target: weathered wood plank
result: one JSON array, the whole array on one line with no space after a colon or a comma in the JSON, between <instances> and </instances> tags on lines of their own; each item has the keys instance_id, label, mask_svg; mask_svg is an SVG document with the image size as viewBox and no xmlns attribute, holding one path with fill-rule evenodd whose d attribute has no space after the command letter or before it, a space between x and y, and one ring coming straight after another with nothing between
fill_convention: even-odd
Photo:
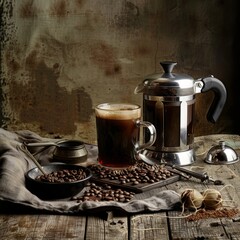
<instances>
[{"instance_id":1,"label":"weathered wood plank","mask_svg":"<svg viewBox=\"0 0 240 240\"><path fill-rule=\"evenodd\" d=\"M88 216L87 218L86 233L86 240L96 239L96 235L97 236L99 240L104 239L106 238L104 237L105 233L104 220L92 216Z\"/></svg>"},{"instance_id":2,"label":"weathered wood plank","mask_svg":"<svg viewBox=\"0 0 240 240\"><path fill-rule=\"evenodd\" d=\"M19 239L29 239L40 240L47 239L45 240L58 239L84 239L85 225L86 221L86 217L82 216L76 216L54 215L1 215L0 220L0 239L8 240Z\"/></svg>"},{"instance_id":3,"label":"weathered wood plank","mask_svg":"<svg viewBox=\"0 0 240 240\"><path fill-rule=\"evenodd\" d=\"M240 221L235 222L231 219L221 219L221 224L222 222L223 228L224 228L229 239L234 240L240 239L240 235L239 231L240 227Z\"/></svg>"},{"instance_id":4,"label":"weathered wood plank","mask_svg":"<svg viewBox=\"0 0 240 240\"><path fill-rule=\"evenodd\" d=\"M117 240L127 240L128 238L128 222L127 217L113 217L107 220L106 221L99 218L97 218L93 216L88 216L87 221L86 236L86 240L91 240L95 239L102 240L100 239L109 240L107 239L112 240L112 239Z\"/></svg>"},{"instance_id":5,"label":"weathered wood plank","mask_svg":"<svg viewBox=\"0 0 240 240\"><path fill-rule=\"evenodd\" d=\"M118 240L128 240L128 219L125 215L125 217L116 217L114 216L113 218L109 220L104 222L105 230L105 239L108 240L113 240L111 239Z\"/></svg>"},{"instance_id":6,"label":"weathered wood plank","mask_svg":"<svg viewBox=\"0 0 240 240\"><path fill-rule=\"evenodd\" d=\"M185 217L181 216L180 212L176 211L173 211L169 212L169 223L171 230L170 234L172 240L179 239L199 239L224 240L229 239L219 219L203 219L196 221L187 221Z\"/></svg>"},{"instance_id":7,"label":"weathered wood plank","mask_svg":"<svg viewBox=\"0 0 240 240\"><path fill-rule=\"evenodd\" d=\"M86 222L86 217L82 216L74 216L57 215L53 216L44 216L44 217L47 221L45 228L44 238L42 239L50 239L48 240L55 239L84 239L84 235ZM40 214L40 218L39 221L44 223L44 219L41 219L42 216Z\"/></svg>"},{"instance_id":8,"label":"weathered wood plank","mask_svg":"<svg viewBox=\"0 0 240 240\"><path fill-rule=\"evenodd\" d=\"M130 219L131 226L130 229L130 235L131 233L130 239L133 240L139 240L143 239L160 240L158 239L164 240L168 240L169 238L169 234L167 220L165 211L160 213L147 214L132 216Z\"/></svg>"}]
</instances>

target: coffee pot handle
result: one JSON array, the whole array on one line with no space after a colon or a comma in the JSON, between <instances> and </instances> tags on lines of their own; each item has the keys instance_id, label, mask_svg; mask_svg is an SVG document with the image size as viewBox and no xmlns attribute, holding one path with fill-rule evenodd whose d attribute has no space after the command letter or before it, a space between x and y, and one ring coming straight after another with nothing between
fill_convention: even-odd
<instances>
[{"instance_id":1,"label":"coffee pot handle","mask_svg":"<svg viewBox=\"0 0 240 240\"><path fill-rule=\"evenodd\" d=\"M206 77L201 80L203 83L204 84L201 90L201 92L206 92L210 90L214 91L215 96L207 114L207 120L210 122L215 123L218 119L222 111L226 101L227 95L226 89L224 85L219 79L212 77Z\"/></svg>"}]
</instances>

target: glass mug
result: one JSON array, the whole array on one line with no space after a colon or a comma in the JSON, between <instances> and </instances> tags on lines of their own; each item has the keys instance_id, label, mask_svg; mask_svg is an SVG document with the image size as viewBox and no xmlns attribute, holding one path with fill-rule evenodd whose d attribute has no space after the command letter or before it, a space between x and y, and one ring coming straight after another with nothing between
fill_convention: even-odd
<instances>
[{"instance_id":1,"label":"glass mug","mask_svg":"<svg viewBox=\"0 0 240 240\"><path fill-rule=\"evenodd\" d=\"M154 144L156 137L156 130L153 124L149 122L143 121L140 120L141 116L141 108L139 105L124 103L104 103L99 105L95 108L96 122L97 133L98 153L98 161L102 166L114 168L124 168L129 167L135 165L138 160L138 152ZM140 144L140 127L148 128L149 134L149 141L144 143Z\"/></svg>"}]
</instances>

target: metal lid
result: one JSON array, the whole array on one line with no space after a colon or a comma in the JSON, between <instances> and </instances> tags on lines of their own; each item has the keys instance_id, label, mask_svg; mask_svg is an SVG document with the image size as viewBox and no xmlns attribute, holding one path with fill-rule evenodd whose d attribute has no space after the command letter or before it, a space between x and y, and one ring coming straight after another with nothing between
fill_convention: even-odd
<instances>
[{"instance_id":1,"label":"metal lid","mask_svg":"<svg viewBox=\"0 0 240 240\"><path fill-rule=\"evenodd\" d=\"M206 159L205 157L205 162L216 165L219 164L231 164L236 163L239 159L239 158L235 150L229 146L226 145L225 141L219 141L219 144L215 146L212 147L207 154Z\"/></svg>"},{"instance_id":2,"label":"metal lid","mask_svg":"<svg viewBox=\"0 0 240 240\"><path fill-rule=\"evenodd\" d=\"M190 76L186 74L181 74L173 73L172 71L174 67L177 63L176 62L168 61L164 61L160 63L164 71L164 73L157 73L149 75L147 75L142 83L135 89L135 93L138 93L143 92L150 95L159 95L157 96L165 95L176 96L181 95L185 95L194 94L194 79ZM170 90L170 92L168 91L166 90Z\"/></svg>"},{"instance_id":3,"label":"metal lid","mask_svg":"<svg viewBox=\"0 0 240 240\"><path fill-rule=\"evenodd\" d=\"M173 68L178 64L175 62L168 61L164 61L159 63L161 64L161 65L164 70L164 73L162 74L156 73L158 74L153 74L146 76L144 82L146 87L147 86L158 86L158 87L162 86L166 87L167 86L171 87L188 88L193 87L194 81L194 79L188 75L186 74L182 74L172 73Z\"/></svg>"}]
</instances>

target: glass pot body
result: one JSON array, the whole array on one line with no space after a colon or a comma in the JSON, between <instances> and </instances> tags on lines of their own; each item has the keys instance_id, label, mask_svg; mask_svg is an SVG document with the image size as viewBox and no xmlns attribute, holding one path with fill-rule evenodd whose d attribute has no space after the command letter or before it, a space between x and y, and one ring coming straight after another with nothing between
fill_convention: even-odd
<instances>
[{"instance_id":1,"label":"glass pot body","mask_svg":"<svg viewBox=\"0 0 240 240\"><path fill-rule=\"evenodd\" d=\"M194 141L194 127L195 97L194 95L186 96L173 97L169 96L168 97L160 96L153 96L143 95L143 117L144 121L148 121L152 123L155 127L157 132L157 138L155 142L149 149L153 151L168 152L179 152L188 150L191 148ZM148 133L146 131L143 138L149 139Z\"/></svg>"}]
</instances>

